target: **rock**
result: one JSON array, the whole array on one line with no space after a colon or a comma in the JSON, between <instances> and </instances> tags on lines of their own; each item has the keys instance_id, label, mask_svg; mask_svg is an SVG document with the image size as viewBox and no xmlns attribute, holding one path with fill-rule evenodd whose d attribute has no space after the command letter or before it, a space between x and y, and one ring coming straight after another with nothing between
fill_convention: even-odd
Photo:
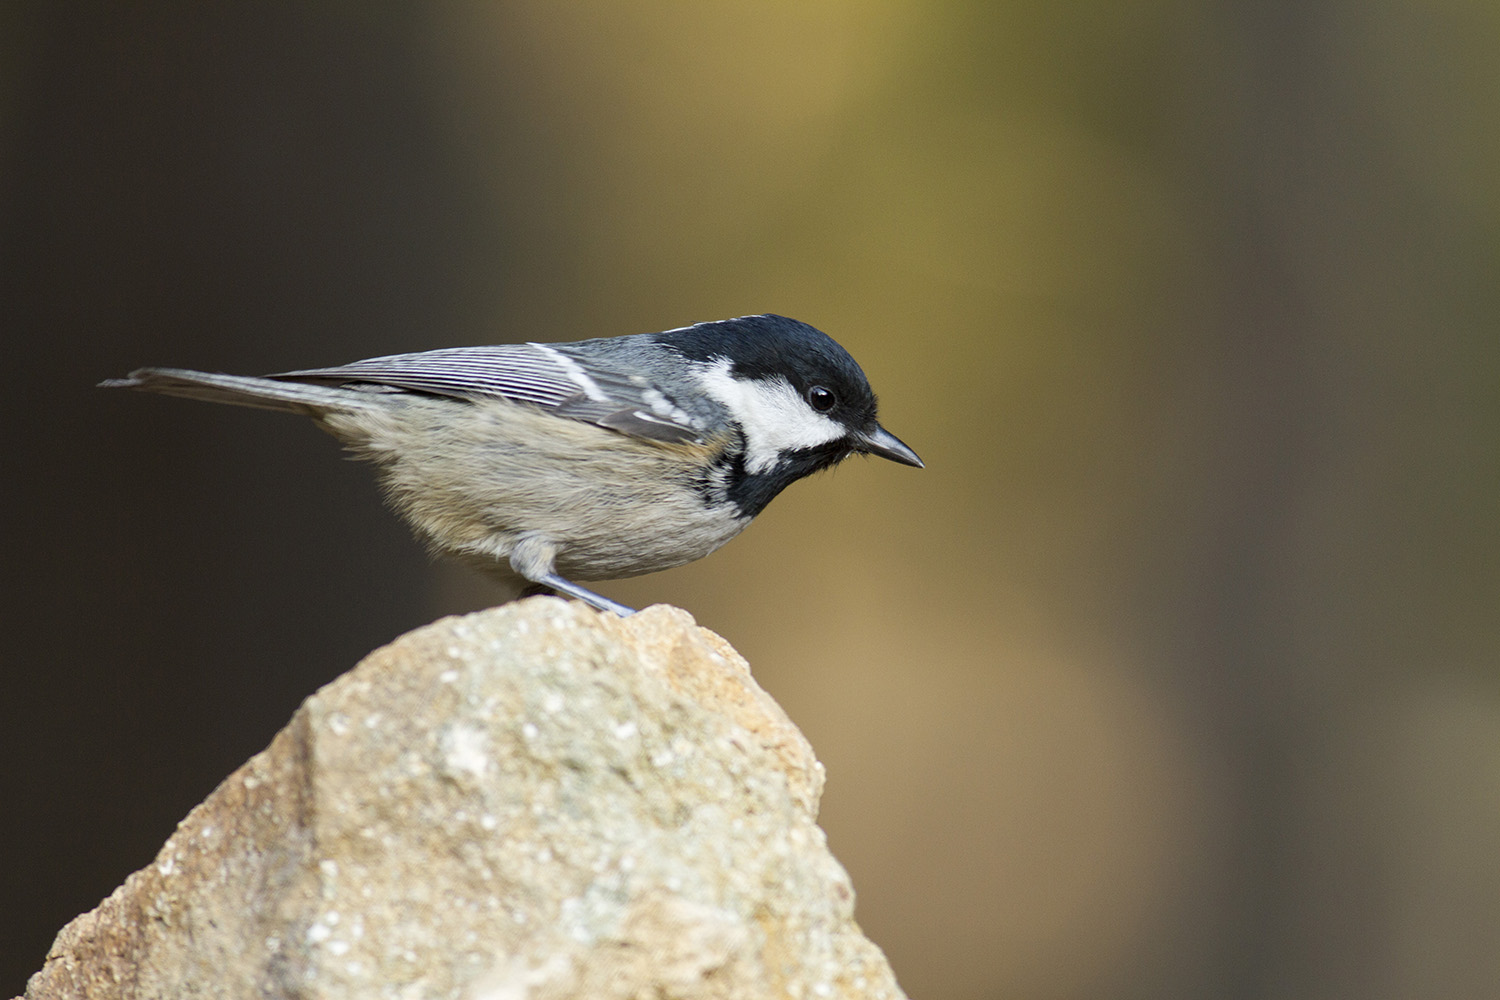
<instances>
[{"instance_id":1,"label":"rock","mask_svg":"<svg viewBox=\"0 0 1500 1000\"><path fill-rule=\"evenodd\" d=\"M396 640L308 699L270 746L234 773L181 823L153 863L63 930L26 993L28 1000L203 997L436 998L535 1000L642 998L902 997L887 962L853 921L853 893L814 821L824 773L803 736L753 680L739 654L680 610L659 606L622 620L553 598L538 598L432 624Z\"/></svg>"}]
</instances>

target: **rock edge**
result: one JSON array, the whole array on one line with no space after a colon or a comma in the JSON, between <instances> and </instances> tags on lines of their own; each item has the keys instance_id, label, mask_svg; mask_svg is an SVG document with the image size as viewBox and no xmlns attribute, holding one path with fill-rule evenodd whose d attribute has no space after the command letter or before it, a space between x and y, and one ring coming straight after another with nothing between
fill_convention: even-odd
<instances>
[{"instance_id":1,"label":"rock edge","mask_svg":"<svg viewBox=\"0 0 1500 1000\"><path fill-rule=\"evenodd\" d=\"M678 609L658 605L624 620L553 598L537 598L434 623L397 639L309 698L267 748L236 771L184 819L152 864L134 874L101 905L65 926L26 992L26 999L232 997L559 1000L564 998L903 997L883 956L853 922L853 890L815 822L824 773L807 742L729 644Z\"/></svg>"}]
</instances>

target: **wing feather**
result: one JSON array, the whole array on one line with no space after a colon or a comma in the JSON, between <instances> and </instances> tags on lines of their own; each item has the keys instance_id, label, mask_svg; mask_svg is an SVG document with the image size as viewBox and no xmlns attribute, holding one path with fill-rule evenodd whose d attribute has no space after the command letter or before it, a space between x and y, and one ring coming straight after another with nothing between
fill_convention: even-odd
<instances>
[{"instance_id":1,"label":"wing feather","mask_svg":"<svg viewBox=\"0 0 1500 1000\"><path fill-rule=\"evenodd\" d=\"M496 397L550 409L562 416L607 427L639 438L674 443L701 440L701 433L687 414L673 405L661 406L667 395L643 376L624 374L592 358L561 352L549 345L517 344L445 349L375 358L335 367L294 371L269 376L277 380L327 385L376 388L464 398Z\"/></svg>"},{"instance_id":2,"label":"wing feather","mask_svg":"<svg viewBox=\"0 0 1500 1000\"><path fill-rule=\"evenodd\" d=\"M495 396L553 407L582 392L584 388L555 360L528 344L445 349L375 358L335 367L285 372L271 377L291 381L346 385L359 384L390 387L410 391L453 396Z\"/></svg>"}]
</instances>

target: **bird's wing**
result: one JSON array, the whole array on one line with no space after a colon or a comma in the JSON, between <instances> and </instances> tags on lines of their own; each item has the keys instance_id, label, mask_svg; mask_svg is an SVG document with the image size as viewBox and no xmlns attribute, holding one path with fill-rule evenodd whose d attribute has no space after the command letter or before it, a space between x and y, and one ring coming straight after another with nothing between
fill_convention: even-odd
<instances>
[{"instance_id":1,"label":"bird's wing","mask_svg":"<svg viewBox=\"0 0 1500 1000\"><path fill-rule=\"evenodd\" d=\"M624 374L592 357L564 352L546 344L517 344L445 349L375 358L335 367L287 372L269 377L277 380L466 398L499 398L535 405L562 416L592 423L645 439L671 443L701 442L704 437L704 422L689 413L647 377Z\"/></svg>"}]
</instances>

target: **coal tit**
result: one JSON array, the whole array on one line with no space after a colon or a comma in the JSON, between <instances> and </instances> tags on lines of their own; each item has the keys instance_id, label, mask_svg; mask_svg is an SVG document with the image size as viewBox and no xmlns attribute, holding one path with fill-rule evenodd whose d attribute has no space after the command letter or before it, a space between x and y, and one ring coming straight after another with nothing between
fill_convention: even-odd
<instances>
[{"instance_id":1,"label":"coal tit","mask_svg":"<svg viewBox=\"0 0 1500 1000\"><path fill-rule=\"evenodd\" d=\"M507 580L517 592L555 591L624 616L632 610L573 582L623 578L678 566L710 554L738 533L789 484L859 452L922 468L919 456L877 422L875 397L857 362L829 336L806 324L777 315L756 315L653 333L555 344L533 343L434 350L255 378L167 368L144 368L105 385L304 414L380 470L389 500L432 549Z\"/></svg>"}]
</instances>

